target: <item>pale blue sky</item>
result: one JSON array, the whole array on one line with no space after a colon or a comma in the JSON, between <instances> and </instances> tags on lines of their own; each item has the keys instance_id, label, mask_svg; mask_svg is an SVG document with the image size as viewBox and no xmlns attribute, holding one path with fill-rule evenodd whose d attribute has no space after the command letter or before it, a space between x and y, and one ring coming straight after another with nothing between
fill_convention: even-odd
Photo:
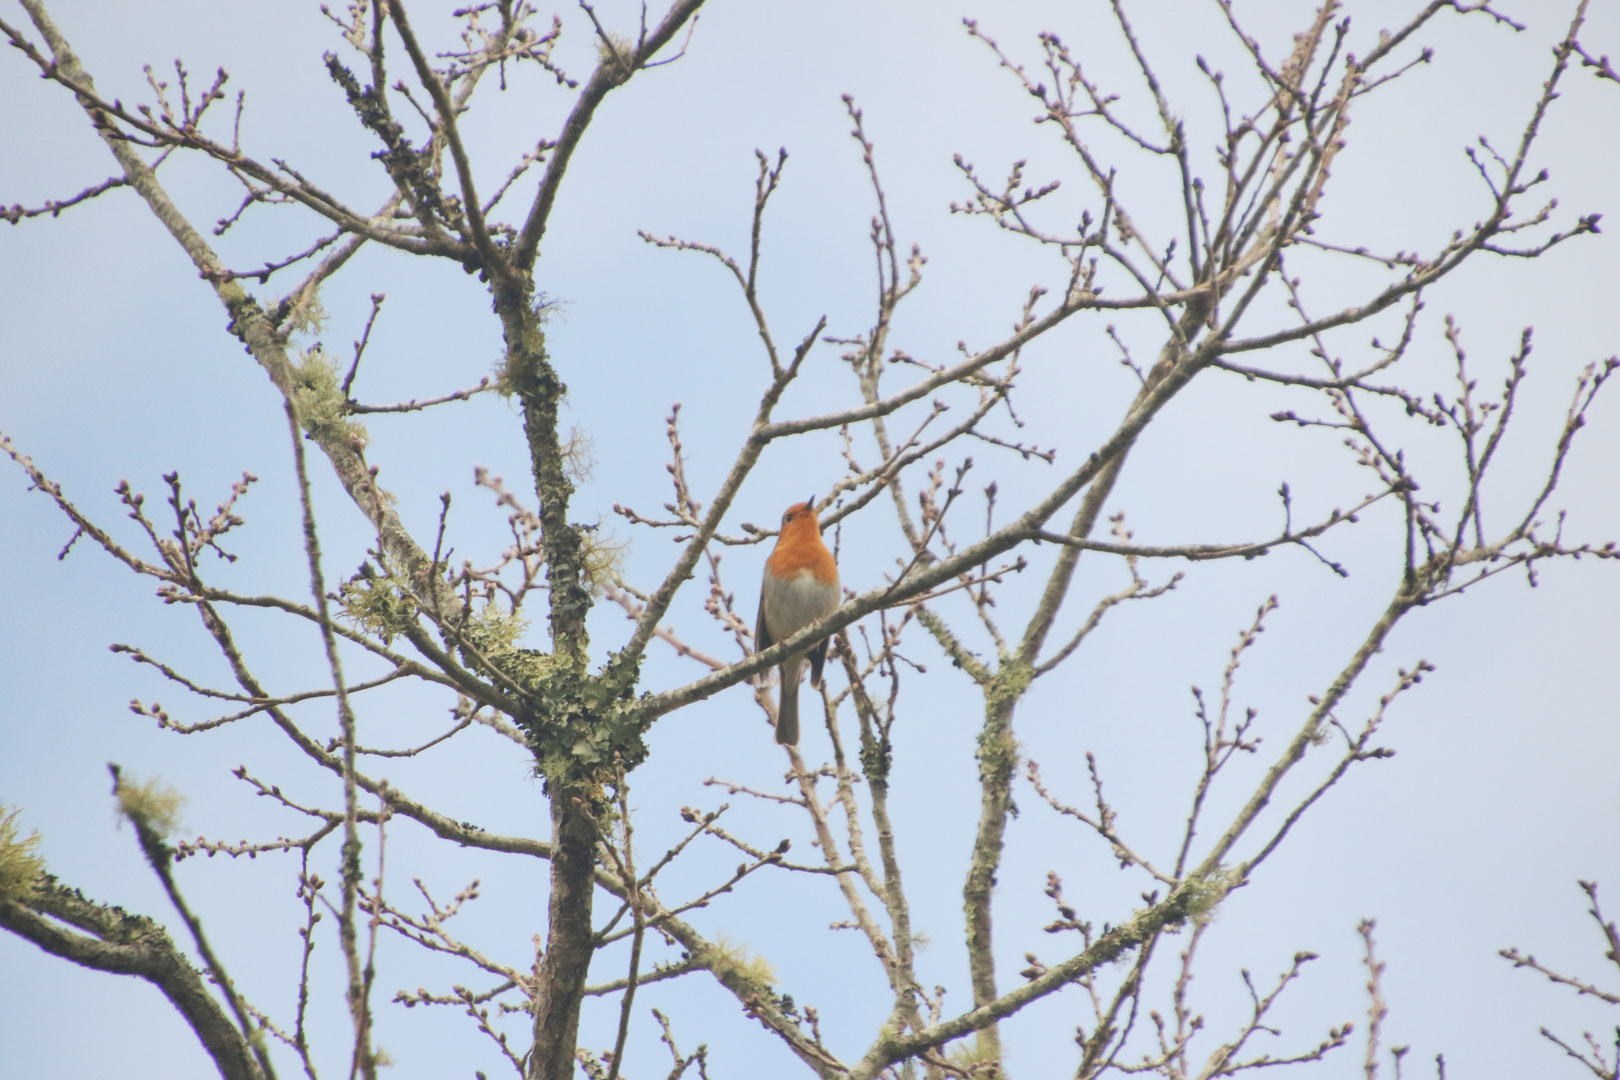
<instances>
[{"instance_id":1,"label":"pale blue sky","mask_svg":"<svg viewBox=\"0 0 1620 1080\"><path fill-rule=\"evenodd\" d=\"M1065 207L1091 205L1081 175L1008 74L959 25L964 13L1031 65L1039 29L1056 30L1135 116L1150 116L1098 3L716 3L704 11L688 56L609 98L570 171L541 257L539 286L564 304L549 336L575 421L595 441L599 465L572 512L633 540L627 572L642 587L660 579L673 546L612 518L615 501L654 513L668 497L662 419L678 399L695 494L705 501L745 435L765 366L733 283L710 261L646 247L636 229L746 249L756 147L793 155L767 227L762 291L779 340L797 340L825 312L831 334L858 333L870 318L869 192L839 95L852 92L865 110L900 240L930 256L926 282L902 310L894 344L932 362L1005 335L1030 284L1059 282L1054 261L947 209L967 193L950 161L958 151L991 178L1026 157L1031 181L1063 178ZM1517 944L1560 968L1601 977L1599 945L1574 879L1597 878L1620 913L1618 570L1591 561L1545 568L1535 591L1518 574L1410 617L1341 715L1359 721L1400 667L1425 657L1440 669L1392 711L1384 736L1399 756L1355 770L1218 918L1195 986L1215 1032L1242 1009L1241 966L1265 984L1303 948L1323 955L1278 1014L1275 1053L1314 1046L1329 1026L1365 1016L1356 921L1377 916L1390 1007L1385 1044L1411 1043L1414 1076L1443 1051L1453 1077L1579 1076L1535 1030L1607 1030L1614 1017L1500 961L1494 950ZM124 476L156 505L169 469L209 508L244 469L259 475L225 580L243 590L305 595L284 417L273 388L225 330L220 305L136 198L119 191L61 216L0 229L0 428L90 512L134 543L111 488ZM57 562L71 529L15 468L0 469L0 797L42 833L49 867L93 898L173 921L127 830L115 828L105 762L164 777L189 796L189 834L258 839L301 829L228 775L237 764L325 806L338 794L263 725L180 739L127 711L134 696L196 721L208 713L106 647L130 642L205 679L225 679L194 620L85 543ZM1216 687L1235 633L1272 592L1282 604L1243 670L1239 700L1259 707L1264 746L1239 781L1258 776L1388 597L1391 519L1374 513L1361 530L1323 543L1353 574L1342 582L1302 552L1193 568L1175 594L1113 614L1098 638L1029 694L1018 738L1057 792L1085 803L1084 751L1096 751L1127 835L1162 853L1183 816L1198 743L1187 686ZM1510 146L1545 78L1569 5L1506 0L1527 33L1443 15L1427 35L1437 59L1359 110L1327 201L1323 235L1378 248L1431 248L1485 210L1464 146L1479 134ZM260 158L282 157L360 206L382 198L371 147L319 64L336 40L313 5L55 3L51 10L106 95L144 101L143 65L182 56L199 78L222 64L248 96L243 143ZM1267 413L1308 401L1208 374L1174 404L1133 454L1114 500L1145 543L1252 539L1276 529L1275 487L1288 480L1306 516L1351 503L1366 489L1332 434L1270 424ZM1440 317L1455 313L1483 388L1496 385L1523 326L1537 327L1530 377L1495 499L1500 524L1538 482L1577 370L1612 354L1620 252L1607 233L1565 245L1540 262L1480 261L1431 294L1406 378L1449 393ZM896 777L897 826L918 926L933 939L920 974L966 1004L959 887L977 804L972 751L979 697L916 632L907 649L931 674L908 682ZM0 1035L9 1076L213 1076L193 1038L151 986L75 968L0 935ZM345 356L377 291L389 295L357 386L367 402L420 397L476 384L500 356L486 294L458 269L367 250L325 292L327 348ZM760 878L694 920L765 955L842 1051L864 1044L888 994L858 939L821 929L844 914L830 883ZM501 547L501 517L470 481L476 464L529 488L521 427L510 405L489 397L420 418L373 417L370 454L410 526L428 532L443 489L454 490L462 554L483 558ZM1145 887L1021 787L996 901L1002 975L1011 986L1026 950L1057 960L1042 883L1055 868L1084 916L1119 921ZM709 775L774 789L784 764L740 689L661 722L634 790L648 847L678 832L677 807L720 803ZM186 863L180 875L235 976L263 1007L288 1015L295 968L293 870L271 858ZM0 202L36 205L107 177L112 161L72 102L9 50L0 65ZM1101 327L1085 315L1029 350L1019 408L1032 438L1072 468L1133 392ZM418 874L441 899L481 877L466 934L519 965L544 918L543 869L442 850L402 821L389 839L392 895ZM434 756L376 770L454 816L501 832L543 833L546 809L522 751L474 732ZM462 1017L385 1004L395 989L487 980L388 945L382 954L378 1029L402 1079L505 1069ZM1561 218L1616 211L1614 134L1620 87L1572 71L1538 148ZM696 976L644 990L636 1007L669 1011L684 1049L708 1042L713 1077L792 1075L797 1066L715 986ZM1135 17L1207 165L1211 112L1190 56L1241 70L1214 5L1182 1ZM1554 498L1575 541L1620 538L1620 405L1600 400ZM528 76L503 96L487 85L467 127L487 186L564 115L568 96ZM823 437L768 452L731 519L764 523L840 474L838 441ZM1020 1080L1073 1073L1072 1024L1089 1019L1073 989L1008 1024L1009 1071ZM316 635L249 613L237 625L262 677L280 689L320 682ZM442 727L447 700L400 691L366 706L361 741L407 746ZM292 210L259 210L219 243L232 265L255 265L320 234ZM843 575L856 588L874 585L899 552L882 503L844 526ZM316 480L329 581L359 563L366 525L328 477ZM161 175L199 225L226 215L238 197L206 163L174 160ZM856 391L832 347L816 351L783 416L846 406ZM976 445L970 492L996 478L1007 516L1055 472ZM1457 501L1449 432L1401 431L1435 497ZM732 798L739 833L812 855L804 825ZM335 938L320 952L327 1070L343 1055ZM1304 4L1238 4L1272 55L1282 52ZM671 874L666 900L700 889L735 861L716 845ZM1069 621L1124 580L1120 566L1086 557ZM762 551L728 549L725 580L750 615ZM1355 51L1416 4L1352 4ZM1162 179L1125 158L1141 222L1157 227ZM671 621L707 649L725 649L691 589ZM1327 271L1305 286L1322 308L1366 290L1364 277ZM1586 35L1596 52L1620 52L1620 17L1597 4ZM585 68L588 24L566 9L563 65ZM1158 347L1153 316L1114 319L1140 358ZM662 1074L648 1022L632 1045L631 1077ZM664 650L645 667L652 689L693 677ZM599 651L623 640L623 621L603 607L592 625ZM1001 602L1007 625L1032 605L1029 574ZM583 1040L611 1044L609 1007L595 1002ZM1359 1076L1360 1048L1342 1050L1317 1076ZM425 34L448 24L419 2L413 20ZM1371 334L1359 327L1334 341L1353 356ZM1215 815L1248 793L1238 781L1216 797ZM806 757L826 756L826 734L809 730Z\"/></svg>"}]
</instances>

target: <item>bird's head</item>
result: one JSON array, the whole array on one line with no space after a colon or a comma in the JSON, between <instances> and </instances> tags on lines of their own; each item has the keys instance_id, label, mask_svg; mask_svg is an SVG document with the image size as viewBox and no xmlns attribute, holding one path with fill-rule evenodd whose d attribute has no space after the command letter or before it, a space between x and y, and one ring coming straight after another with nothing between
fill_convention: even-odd
<instances>
[{"instance_id":1,"label":"bird's head","mask_svg":"<svg viewBox=\"0 0 1620 1080\"><path fill-rule=\"evenodd\" d=\"M782 518L782 527L785 531L796 522L808 522L811 528L816 526L815 497L811 497L807 501L794 504L785 511Z\"/></svg>"}]
</instances>

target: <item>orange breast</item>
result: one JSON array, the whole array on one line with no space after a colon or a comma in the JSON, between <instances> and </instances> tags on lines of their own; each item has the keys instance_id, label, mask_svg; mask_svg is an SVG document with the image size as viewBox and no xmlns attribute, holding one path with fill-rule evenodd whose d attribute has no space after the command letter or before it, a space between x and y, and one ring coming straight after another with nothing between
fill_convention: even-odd
<instances>
[{"instance_id":1,"label":"orange breast","mask_svg":"<svg viewBox=\"0 0 1620 1080\"><path fill-rule=\"evenodd\" d=\"M835 560L821 539L817 525L813 518L807 518L792 520L784 530L773 553L767 560L767 564L773 574L782 578L794 578L807 569L822 585L837 582L837 569Z\"/></svg>"}]
</instances>

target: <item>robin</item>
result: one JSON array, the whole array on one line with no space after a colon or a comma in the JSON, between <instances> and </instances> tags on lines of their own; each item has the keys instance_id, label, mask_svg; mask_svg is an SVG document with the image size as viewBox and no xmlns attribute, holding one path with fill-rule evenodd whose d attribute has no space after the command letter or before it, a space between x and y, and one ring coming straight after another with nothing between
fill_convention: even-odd
<instances>
[{"instance_id":1,"label":"robin","mask_svg":"<svg viewBox=\"0 0 1620 1080\"><path fill-rule=\"evenodd\" d=\"M837 610L841 597L836 561L822 540L813 499L793 505L785 512L777 544L765 564L756 630L756 651L764 650ZM810 659L810 685L820 688L829 639L823 638L804 650L785 657L780 665L780 702L776 724L776 742L785 745L797 745L799 739L798 686L805 659Z\"/></svg>"}]
</instances>

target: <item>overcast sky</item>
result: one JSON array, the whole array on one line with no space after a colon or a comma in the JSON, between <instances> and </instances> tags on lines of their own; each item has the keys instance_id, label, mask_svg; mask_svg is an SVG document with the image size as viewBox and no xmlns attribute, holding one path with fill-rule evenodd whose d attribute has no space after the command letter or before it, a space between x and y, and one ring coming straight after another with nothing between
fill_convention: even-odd
<instances>
[{"instance_id":1,"label":"overcast sky","mask_svg":"<svg viewBox=\"0 0 1620 1080\"><path fill-rule=\"evenodd\" d=\"M1093 203L1079 168L1008 73L960 25L967 14L1021 62L1038 62L1037 31L1055 30L1143 124L1153 115L1100 2L739 2L714 0L681 62L641 75L604 105L567 177L536 276L560 307L548 343L598 462L571 515L631 541L626 575L643 588L661 580L674 546L612 516L614 502L655 514L668 498L664 418L678 400L695 494L706 502L745 436L766 371L736 286L712 260L649 248L637 229L746 250L756 147L792 155L767 227L762 293L779 339L797 341L825 313L833 335L858 334L871 319L870 191L840 94L864 108L899 240L930 257L924 284L903 310L894 345L933 363L1004 337L1031 285L1062 283L1055 259L948 208L968 193L951 159L958 152L994 179L1025 158L1031 183L1063 179L1058 227ZM1276 1016L1275 1053L1312 1048L1332 1025L1365 1017L1358 920L1376 916L1390 1012L1384 1037L1422 1061L1444 1052L1450 1077L1581 1076L1536 1029L1609 1031L1616 1017L1497 958L1509 944L1601 982L1601 943L1574 882L1596 878L1620 915L1620 567L1585 560L1504 578L1409 617L1341 714L1353 723L1420 657L1439 669L1391 711L1383 739L1398 755L1354 769L1220 915L1204 944L1195 1001L1217 1032L1244 1007L1240 967L1265 984L1301 949L1322 955ZM124 477L156 506L172 469L206 510L245 469L257 475L232 565L211 571L240 591L306 596L284 413L275 390L228 332L219 302L134 195L118 191L61 215L0 229L0 427L85 509L135 544L112 489ZM303 828L229 775L238 764L322 806L340 796L263 723L180 739L128 711L135 697L194 722L208 709L106 647L128 642L208 682L228 678L195 621L84 541L58 562L72 527L5 461L0 495L0 801L21 809L52 871L96 900L176 922L110 802L107 762L173 783L187 796L186 835L264 839ZM1214 798L1215 819L1238 804L1388 600L1396 520L1378 513L1322 549L1351 572L1342 580L1304 551L1194 567L1173 594L1125 609L1020 708L1019 744L1068 802L1087 802L1084 752L1095 751L1125 831L1156 853L1173 845L1199 752L1189 685L1215 690L1236 634L1273 593L1281 604L1239 676L1239 704L1258 707L1262 749ZM1477 137L1514 146L1568 24L1570 4L1503 0L1527 31L1445 13L1423 33L1435 61L1362 103L1330 187L1321 234L1335 243L1428 252L1485 214L1488 196L1463 151ZM354 205L379 204L386 181L320 58L341 44L314 4L54 2L50 10L106 96L147 100L141 67L182 57L200 80L221 65L247 94L243 146L260 159L283 158ZM1488 510L1500 527L1540 483L1578 371L1615 353L1620 251L1607 233L1567 243L1539 261L1481 260L1431 292L1404 378L1419 391L1451 390L1441 317L1454 313L1482 388L1495 392L1524 327L1536 327L1529 379ZM1332 433L1270 423L1268 414L1309 400L1208 373L1175 402L1133 453L1113 502L1145 544L1255 539L1277 530L1276 487L1288 481L1305 517L1352 504L1368 487ZM905 649L930 674L910 679L897 737L896 824L918 925L932 940L919 972L966 1007L960 884L978 807L973 748L982 702L919 631ZM214 1069L152 986L76 968L0 934L0 1039L7 1076L210 1077ZM501 355L486 292L455 267L366 250L324 292L327 349L346 357L377 291L388 296L356 387L362 401L400 401L475 385ZM865 1044L888 1004L881 976L855 935L822 929L843 914L831 883L763 878L694 916L694 923L762 954L843 1052ZM471 481L478 464L531 491L518 414L492 395L422 416L373 418L369 453L410 527L430 534L441 490L453 490L461 558L499 551L503 518ZM1134 393L1099 317L1083 316L1029 349L1016 406L1029 427L1000 433L1059 449L1053 467L974 445L970 493L996 479L1006 520L1092 448ZM999 970L1010 987L1027 951L1058 960L1044 875L1062 873L1069 901L1098 922L1127 918L1145 884L1117 870L1103 844L1060 821L1022 781L997 895ZM681 831L676 809L728 801L707 776L777 791L784 761L740 688L660 722L634 788L648 850ZM261 1006L287 1017L297 977L292 861L188 861L180 873L234 975ZM34 206L105 179L113 162L73 102L11 49L0 60L0 203ZM520 967L544 921L544 869L442 851L403 821L388 841L394 897L417 875L440 899L481 878L464 933ZM494 831L543 836L547 812L523 751L479 731L385 773L415 796ZM1572 70L1533 156L1564 225L1583 213L1616 214L1618 86ZM385 943L378 1033L402 1078L505 1069L462 1016L386 1004L395 990L485 980ZM1134 5L1141 35L1210 175L1218 114L1192 58L1203 53L1252 101L1240 54L1212 2ZM670 1012L683 1048L711 1045L711 1077L791 1075L792 1059L699 974L644 990L636 1006ZM524 74L483 89L466 127L486 191L567 113L567 92ZM1596 405L1552 501L1572 542L1620 539L1620 404ZM831 435L771 449L727 523L765 523L841 475L840 442ZM1072 989L1007 1024L1011 1076L1071 1076L1082 997ZM287 690L320 682L319 639L305 627L242 614L238 632L268 684ZM322 233L292 208L258 208L218 243L233 267L278 258ZM444 728L448 699L390 691L361 714L363 743L410 746ZM899 554L891 513L880 500L841 531L844 582L870 588ZM328 475L316 481L329 580L354 571L368 543L365 523ZM240 191L204 162L175 159L160 175L196 224L232 212ZM788 417L849 405L857 391L834 346L822 348L781 407ZM1400 438L1437 498L1456 504L1453 434L1404 426ZM1175 190L1141 158L1117 155L1142 225L1172 235ZM1279 0L1235 5L1271 58L1282 56L1307 7ZM802 823L733 798L740 833L812 856ZM319 951L326 1069L344 1057L335 933ZM1369 293L1367 276L1323 260L1303 288L1320 310ZM1065 629L1125 580L1119 565L1086 557ZM665 899L700 891L734 862L718 844L672 872ZM1353 53L1419 5L1351 3ZM725 582L751 617L762 549L728 549ZM692 590L671 621L705 649L727 649ZM569 8L559 58L572 73L589 66L588 21ZM1620 52L1615 5L1596 4L1585 36L1594 52ZM688 681L697 669L661 651L644 668L652 690ZM1157 351L1156 315L1113 320L1139 358ZM633 1043L629 1076L662 1075L649 1021ZM599 607L591 627L599 656L627 636L619 615ZM1006 625L1030 611L1039 579L1027 574L1002 599ZM588 1008L582 1042L611 1045L609 1004ZM417 28L448 43L449 18L417 3ZM1316 1075L1358 1075L1360 1048L1340 1050ZM1389 321L1333 339L1353 358ZM601 5L608 25L634 26L630 4ZM828 757L826 733L809 728L806 759ZM1284 794L1298 796L1330 763L1326 756ZM311 710L310 730L331 735L336 721ZM1298 366L1304 345L1264 362Z\"/></svg>"}]
</instances>

